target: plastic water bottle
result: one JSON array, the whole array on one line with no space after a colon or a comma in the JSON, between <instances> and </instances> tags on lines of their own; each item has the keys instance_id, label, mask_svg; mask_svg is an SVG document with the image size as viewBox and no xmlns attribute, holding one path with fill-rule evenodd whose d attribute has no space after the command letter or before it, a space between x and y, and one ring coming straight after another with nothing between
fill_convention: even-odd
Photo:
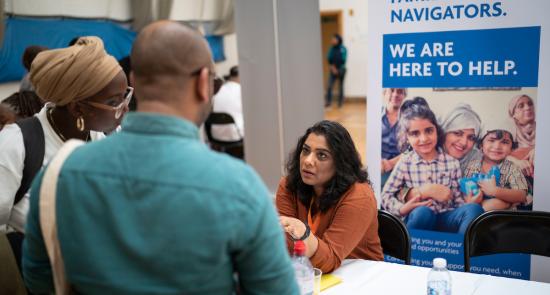
<instances>
[{"instance_id":1,"label":"plastic water bottle","mask_svg":"<svg viewBox=\"0 0 550 295\"><path fill-rule=\"evenodd\" d=\"M312 295L314 290L314 273L313 268L309 260L305 255L306 247L304 241L295 241L294 246L294 250L292 260L293 267L295 272L296 280L299 286L301 295Z\"/></svg>"},{"instance_id":2,"label":"plastic water bottle","mask_svg":"<svg viewBox=\"0 0 550 295\"><path fill-rule=\"evenodd\" d=\"M433 261L433 268L429 271L427 283L427 295L451 295L451 287L452 283L451 279L451 275L447 268L447 261L443 258L435 258Z\"/></svg>"}]
</instances>

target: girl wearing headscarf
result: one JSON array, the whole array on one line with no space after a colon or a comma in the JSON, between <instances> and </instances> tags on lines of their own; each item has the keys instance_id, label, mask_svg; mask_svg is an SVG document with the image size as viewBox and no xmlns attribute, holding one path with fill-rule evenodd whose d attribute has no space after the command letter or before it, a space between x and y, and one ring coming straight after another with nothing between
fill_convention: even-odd
<instances>
[{"instance_id":1,"label":"girl wearing headscarf","mask_svg":"<svg viewBox=\"0 0 550 295\"><path fill-rule=\"evenodd\" d=\"M44 138L43 159L39 164L46 165L67 140L75 138L87 141L97 140L104 137L104 132L109 132L119 125L122 116L127 110L130 89L127 88L127 80L116 59L106 53L101 39L94 37L82 37L71 47L40 52L31 64L30 79L38 95L46 104L37 115L27 120L37 120ZM26 151L39 150L34 146L25 147L22 129L16 124L8 124L0 133L0 231L24 233L26 217L29 208L28 185L23 177ZM24 194L17 203L15 196ZM41 154L33 152L29 154Z\"/></svg>"}]
</instances>

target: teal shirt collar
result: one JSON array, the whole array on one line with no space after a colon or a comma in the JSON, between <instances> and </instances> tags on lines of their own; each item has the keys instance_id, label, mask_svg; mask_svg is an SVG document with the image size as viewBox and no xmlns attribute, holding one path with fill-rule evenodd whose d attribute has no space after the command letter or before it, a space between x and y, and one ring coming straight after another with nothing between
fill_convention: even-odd
<instances>
[{"instance_id":1,"label":"teal shirt collar","mask_svg":"<svg viewBox=\"0 0 550 295\"><path fill-rule=\"evenodd\" d=\"M134 112L126 114L122 122L122 131L129 132L162 135L171 135L195 139L199 139L198 127L193 123L187 120L173 116L163 115L156 113Z\"/></svg>"}]
</instances>

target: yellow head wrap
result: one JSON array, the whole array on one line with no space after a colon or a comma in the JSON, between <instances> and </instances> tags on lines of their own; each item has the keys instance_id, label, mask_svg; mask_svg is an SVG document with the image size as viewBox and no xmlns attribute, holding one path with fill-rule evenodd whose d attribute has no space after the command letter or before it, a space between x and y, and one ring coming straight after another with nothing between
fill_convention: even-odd
<instances>
[{"instance_id":1,"label":"yellow head wrap","mask_svg":"<svg viewBox=\"0 0 550 295\"><path fill-rule=\"evenodd\" d=\"M38 54L31 66L30 75L30 79L39 97L46 101L52 102L57 105L62 106L74 101L79 101L91 97L100 91L111 82L116 75L122 70L115 58L107 54L104 48L102 40L97 37L89 36L91 37L81 37L76 44L70 47L66 48L44 51Z\"/></svg>"}]
</instances>

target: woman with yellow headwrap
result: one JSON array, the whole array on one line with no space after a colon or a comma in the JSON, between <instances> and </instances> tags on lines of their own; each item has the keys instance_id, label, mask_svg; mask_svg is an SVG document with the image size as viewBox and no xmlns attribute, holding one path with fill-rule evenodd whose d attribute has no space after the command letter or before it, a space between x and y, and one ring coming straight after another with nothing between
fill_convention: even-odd
<instances>
[{"instance_id":1,"label":"woman with yellow headwrap","mask_svg":"<svg viewBox=\"0 0 550 295\"><path fill-rule=\"evenodd\" d=\"M38 167L48 163L67 139L75 138L88 141L104 138L104 132L110 132L118 126L127 107L133 89L128 88L126 78L116 59L105 52L101 39L94 37L82 37L72 47L44 51L38 54L31 66L30 79L39 97L48 102L38 114L28 119L33 121L35 131L43 133L44 137L43 146L25 146L22 130L19 124L7 124L0 133L0 231L24 233L24 227L29 206L28 187L35 174L24 172L26 152L38 158Z\"/></svg>"}]
</instances>

